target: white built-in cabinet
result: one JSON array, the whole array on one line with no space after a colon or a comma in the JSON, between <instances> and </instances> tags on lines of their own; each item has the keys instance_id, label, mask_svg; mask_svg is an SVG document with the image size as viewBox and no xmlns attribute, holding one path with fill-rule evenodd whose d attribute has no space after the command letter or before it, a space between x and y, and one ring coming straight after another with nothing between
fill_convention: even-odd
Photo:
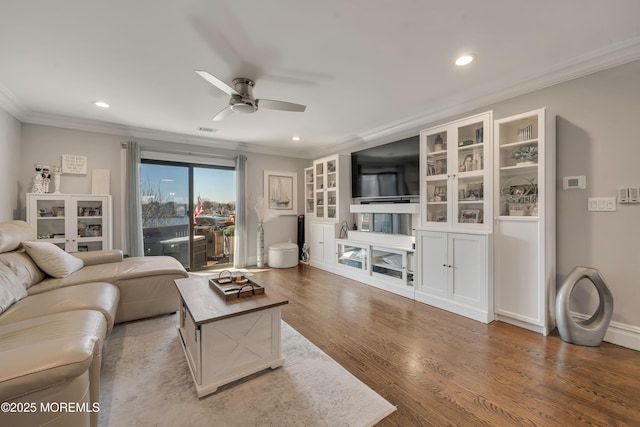
<instances>
[{"instance_id":1,"label":"white built-in cabinet","mask_svg":"<svg viewBox=\"0 0 640 427\"><path fill-rule=\"evenodd\" d=\"M337 222L345 220L348 213L350 197L350 160L348 156L340 155L333 155L313 161L313 171L315 206L315 220L333 222Z\"/></svg>"},{"instance_id":2,"label":"white built-in cabinet","mask_svg":"<svg viewBox=\"0 0 640 427\"><path fill-rule=\"evenodd\" d=\"M497 120L494 125L495 191L494 195L496 216L494 228L495 250L495 311L498 319L547 335L555 326L554 318L556 286L555 279L555 187L555 117L545 108Z\"/></svg>"},{"instance_id":3,"label":"white built-in cabinet","mask_svg":"<svg viewBox=\"0 0 640 427\"><path fill-rule=\"evenodd\" d=\"M27 221L36 232L38 240L50 242L69 252L103 250L112 249L112 199L110 195L66 194L44 194L28 193L27 198Z\"/></svg>"},{"instance_id":4,"label":"white built-in cabinet","mask_svg":"<svg viewBox=\"0 0 640 427\"><path fill-rule=\"evenodd\" d=\"M349 189L348 159L336 155L313 162L314 215L311 220L311 264L410 298L486 323L497 319L536 331L546 335L555 327L553 315L555 304L555 118L545 108L533 111L493 121L493 112L487 112L424 130L420 134L420 196L419 219L415 233L415 249L405 243L394 249L391 238L373 238L375 233L351 232L348 239L336 239L339 223L349 217L342 212ZM369 205L366 212L375 213L375 205Z\"/></svg>"},{"instance_id":5,"label":"white built-in cabinet","mask_svg":"<svg viewBox=\"0 0 640 427\"><path fill-rule=\"evenodd\" d=\"M306 200L305 212L308 212L308 208L313 207L315 212L306 216L310 236L308 240L310 251L310 265L333 272L336 264L337 255L335 242L343 222L347 221L347 227L352 224L352 217L349 211L351 190L350 161L349 156L341 155L333 155L313 161L312 174L305 170L305 197L310 196L309 191L311 187L307 187L308 179L311 179L313 191L313 200Z\"/></svg>"},{"instance_id":6,"label":"white built-in cabinet","mask_svg":"<svg viewBox=\"0 0 640 427\"><path fill-rule=\"evenodd\" d=\"M310 224L310 265L319 268L333 272L336 261L336 224L313 221Z\"/></svg>"},{"instance_id":7,"label":"white built-in cabinet","mask_svg":"<svg viewBox=\"0 0 640 427\"><path fill-rule=\"evenodd\" d=\"M420 136L420 161L421 227L427 229L452 230L491 230L491 173L492 111L477 115L421 131Z\"/></svg>"},{"instance_id":8,"label":"white built-in cabinet","mask_svg":"<svg viewBox=\"0 0 640 427\"><path fill-rule=\"evenodd\" d=\"M337 261L334 272L345 277L357 280L382 289L413 299L414 295L414 250L385 244L384 242L358 241L351 239L336 239Z\"/></svg>"},{"instance_id":9,"label":"white built-in cabinet","mask_svg":"<svg viewBox=\"0 0 640 427\"><path fill-rule=\"evenodd\" d=\"M492 299L491 260L491 234L478 234L425 231L416 231L416 247L419 258L418 278L415 290L415 300L486 323L494 320Z\"/></svg>"},{"instance_id":10,"label":"white built-in cabinet","mask_svg":"<svg viewBox=\"0 0 640 427\"><path fill-rule=\"evenodd\" d=\"M418 262L414 299L485 323L494 320L492 285L492 175L492 112L489 111L424 130L420 134L420 161L421 185L420 226L416 231L416 254Z\"/></svg>"}]
</instances>

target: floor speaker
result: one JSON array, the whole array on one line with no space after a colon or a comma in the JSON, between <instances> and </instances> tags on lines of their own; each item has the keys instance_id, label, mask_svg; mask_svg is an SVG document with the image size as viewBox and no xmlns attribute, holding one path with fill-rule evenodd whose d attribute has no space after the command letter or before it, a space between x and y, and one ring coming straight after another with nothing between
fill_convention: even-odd
<instances>
[{"instance_id":1,"label":"floor speaker","mask_svg":"<svg viewBox=\"0 0 640 427\"><path fill-rule=\"evenodd\" d=\"M303 215L298 215L297 230L297 241L299 253L298 255L300 260L302 260L302 253L303 245L305 242L305 216Z\"/></svg>"}]
</instances>

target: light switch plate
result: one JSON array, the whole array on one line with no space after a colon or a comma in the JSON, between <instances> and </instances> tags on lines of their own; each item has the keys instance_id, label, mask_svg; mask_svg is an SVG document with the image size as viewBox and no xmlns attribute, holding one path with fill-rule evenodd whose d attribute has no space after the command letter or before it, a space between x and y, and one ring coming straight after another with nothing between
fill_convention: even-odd
<instances>
[{"instance_id":1,"label":"light switch plate","mask_svg":"<svg viewBox=\"0 0 640 427\"><path fill-rule=\"evenodd\" d=\"M596 211L609 212L616 211L616 197L594 197L592 198L588 198L588 211Z\"/></svg>"}]
</instances>

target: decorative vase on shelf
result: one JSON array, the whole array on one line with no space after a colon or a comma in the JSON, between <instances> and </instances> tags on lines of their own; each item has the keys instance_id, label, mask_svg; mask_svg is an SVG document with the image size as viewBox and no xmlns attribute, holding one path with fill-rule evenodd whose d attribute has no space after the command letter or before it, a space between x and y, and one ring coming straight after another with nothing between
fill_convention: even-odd
<instances>
[{"instance_id":1,"label":"decorative vase on shelf","mask_svg":"<svg viewBox=\"0 0 640 427\"><path fill-rule=\"evenodd\" d=\"M434 146L434 150L437 151L442 151L444 148L444 143L442 138L440 134L438 134L435 139Z\"/></svg>"},{"instance_id":2,"label":"decorative vase on shelf","mask_svg":"<svg viewBox=\"0 0 640 427\"><path fill-rule=\"evenodd\" d=\"M258 268L264 268L264 230L262 222L259 222L257 229L257 257L256 264Z\"/></svg>"},{"instance_id":3,"label":"decorative vase on shelf","mask_svg":"<svg viewBox=\"0 0 640 427\"><path fill-rule=\"evenodd\" d=\"M61 173L59 172L54 171L53 174L54 190L53 194L61 194L60 189L60 179Z\"/></svg>"}]
</instances>

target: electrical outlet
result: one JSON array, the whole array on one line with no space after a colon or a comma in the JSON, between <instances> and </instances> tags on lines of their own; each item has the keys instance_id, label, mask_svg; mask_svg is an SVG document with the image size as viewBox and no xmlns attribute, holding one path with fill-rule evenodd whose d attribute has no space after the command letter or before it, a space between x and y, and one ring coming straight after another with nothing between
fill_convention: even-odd
<instances>
[{"instance_id":1,"label":"electrical outlet","mask_svg":"<svg viewBox=\"0 0 640 427\"><path fill-rule=\"evenodd\" d=\"M609 212L616 211L616 197L595 197L593 198L588 198L588 211L598 211Z\"/></svg>"}]
</instances>

